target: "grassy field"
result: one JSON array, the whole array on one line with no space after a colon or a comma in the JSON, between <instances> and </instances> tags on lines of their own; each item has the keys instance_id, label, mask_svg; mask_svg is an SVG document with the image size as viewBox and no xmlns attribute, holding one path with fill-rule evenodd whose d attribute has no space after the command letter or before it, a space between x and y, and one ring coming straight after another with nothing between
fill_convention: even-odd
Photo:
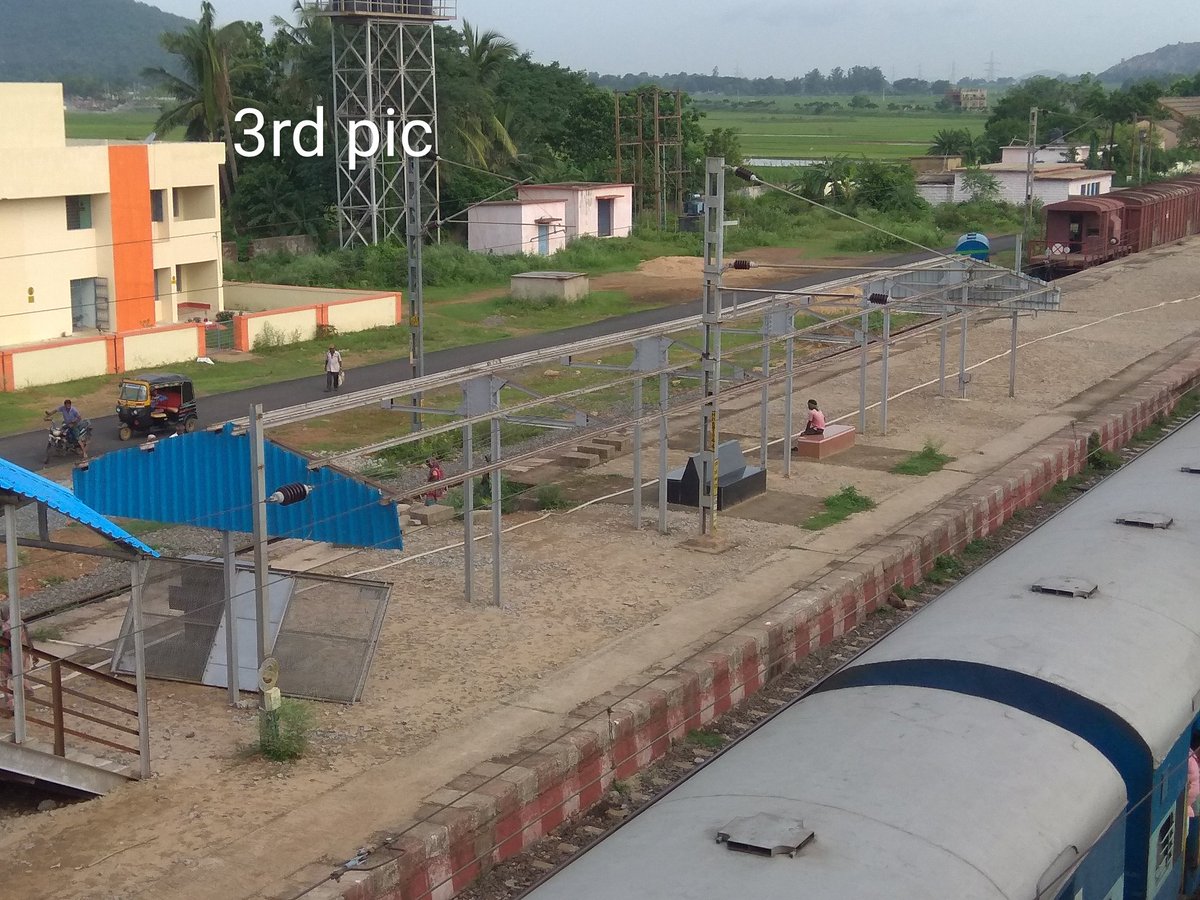
<instances>
[{"instance_id":1,"label":"grassy field","mask_svg":"<svg viewBox=\"0 0 1200 900\"><path fill-rule=\"evenodd\" d=\"M132 109L111 112L71 111L66 112L66 127L67 137L73 139L124 140L142 141L154 131L159 112L156 108ZM159 140L179 139L181 132L157 135Z\"/></svg>"},{"instance_id":2,"label":"grassy field","mask_svg":"<svg viewBox=\"0 0 1200 900\"><path fill-rule=\"evenodd\" d=\"M982 133L987 115L963 113L941 113L930 110L904 112L883 110L837 111L820 115L802 114L781 105L777 111L708 109L702 121L705 128L732 128L738 131L743 154L748 157L821 158L843 154L893 160L925 154L938 130L945 129L966 129L974 135Z\"/></svg>"}]
</instances>

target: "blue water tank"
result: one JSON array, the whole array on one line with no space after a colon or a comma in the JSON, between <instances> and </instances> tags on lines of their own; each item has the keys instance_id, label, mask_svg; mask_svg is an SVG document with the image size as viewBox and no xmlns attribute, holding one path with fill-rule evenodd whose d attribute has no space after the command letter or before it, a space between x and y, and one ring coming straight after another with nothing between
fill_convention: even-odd
<instances>
[{"instance_id":1,"label":"blue water tank","mask_svg":"<svg viewBox=\"0 0 1200 900\"><path fill-rule=\"evenodd\" d=\"M990 252L990 242L986 235L972 232L963 235L959 238L955 250L956 254L965 255L983 261L988 261Z\"/></svg>"}]
</instances>

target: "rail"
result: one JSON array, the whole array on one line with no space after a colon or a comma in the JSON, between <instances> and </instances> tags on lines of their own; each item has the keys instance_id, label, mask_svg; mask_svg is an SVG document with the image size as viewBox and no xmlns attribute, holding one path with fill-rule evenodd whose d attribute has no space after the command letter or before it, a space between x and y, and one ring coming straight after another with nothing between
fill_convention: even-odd
<instances>
[{"instance_id":1,"label":"rail","mask_svg":"<svg viewBox=\"0 0 1200 900\"><path fill-rule=\"evenodd\" d=\"M67 736L137 757L137 764L134 768L144 779L149 773L149 759L142 753L146 745L143 736L148 724L140 719L136 705L127 706L119 702L125 695L136 695L137 687L131 683L45 651L26 643L22 650L27 659L43 663L24 673L26 705L46 711L47 719L25 713L26 723L49 729L53 734L53 755L67 758ZM64 684L72 678L88 678L92 693ZM0 688L11 699L14 690L4 683ZM121 740L121 735L133 735L133 746ZM37 695L39 688L47 689L49 699ZM49 674L47 678L34 673ZM107 691L107 697L97 694Z\"/></svg>"}]
</instances>

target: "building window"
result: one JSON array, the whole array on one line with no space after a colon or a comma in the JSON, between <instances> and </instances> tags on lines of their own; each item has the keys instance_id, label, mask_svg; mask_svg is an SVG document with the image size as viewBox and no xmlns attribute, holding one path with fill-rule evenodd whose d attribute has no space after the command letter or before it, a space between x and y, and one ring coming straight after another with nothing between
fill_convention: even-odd
<instances>
[{"instance_id":1,"label":"building window","mask_svg":"<svg viewBox=\"0 0 1200 900\"><path fill-rule=\"evenodd\" d=\"M84 230L92 228L92 209L91 196L66 196L66 206L67 230Z\"/></svg>"},{"instance_id":2,"label":"building window","mask_svg":"<svg viewBox=\"0 0 1200 900\"><path fill-rule=\"evenodd\" d=\"M174 187L172 200L175 219L181 221L208 219L216 218L217 214L214 189L210 186Z\"/></svg>"},{"instance_id":3,"label":"building window","mask_svg":"<svg viewBox=\"0 0 1200 900\"><path fill-rule=\"evenodd\" d=\"M164 205L165 199L165 190L151 190L151 217L153 222L159 223L164 221L165 217Z\"/></svg>"}]
</instances>

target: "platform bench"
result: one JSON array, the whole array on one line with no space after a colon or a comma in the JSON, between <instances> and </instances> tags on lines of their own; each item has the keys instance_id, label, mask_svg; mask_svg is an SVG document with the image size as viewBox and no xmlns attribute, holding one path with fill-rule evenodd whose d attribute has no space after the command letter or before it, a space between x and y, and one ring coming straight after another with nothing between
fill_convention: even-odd
<instances>
[{"instance_id":1,"label":"platform bench","mask_svg":"<svg viewBox=\"0 0 1200 900\"><path fill-rule=\"evenodd\" d=\"M854 447L856 432L855 426L834 424L826 427L822 435L798 435L793 442L793 451L799 458L817 460L824 459Z\"/></svg>"}]
</instances>

